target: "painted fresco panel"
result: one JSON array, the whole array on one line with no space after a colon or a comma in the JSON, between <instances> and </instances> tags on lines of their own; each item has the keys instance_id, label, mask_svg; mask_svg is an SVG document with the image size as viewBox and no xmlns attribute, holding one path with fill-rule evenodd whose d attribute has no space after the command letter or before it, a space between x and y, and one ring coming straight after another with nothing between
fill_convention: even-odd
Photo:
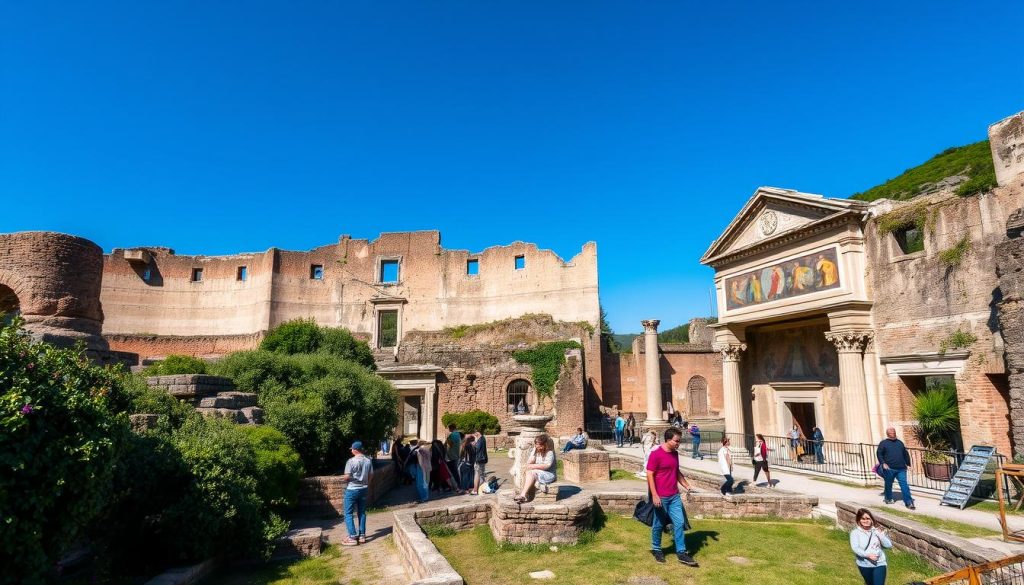
<instances>
[{"instance_id":1,"label":"painted fresco panel","mask_svg":"<svg viewBox=\"0 0 1024 585\"><path fill-rule=\"evenodd\" d=\"M827 341L824 334L829 328L823 324L778 330L750 332L748 340L751 341L751 366L752 383L763 384L777 382L816 381L821 382L828 386L838 385L838 356L834 345Z\"/></svg>"},{"instance_id":2,"label":"painted fresco panel","mask_svg":"<svg viewBox=\"0 0 1024 585\"><path fill-rule=\"evenodd\" d=\"M830 248L818 252L786 260L763 268L727 278L725 284L727 303L727 309L732 310L841 287L836 248Z\"/></svg>"}]
</instances>

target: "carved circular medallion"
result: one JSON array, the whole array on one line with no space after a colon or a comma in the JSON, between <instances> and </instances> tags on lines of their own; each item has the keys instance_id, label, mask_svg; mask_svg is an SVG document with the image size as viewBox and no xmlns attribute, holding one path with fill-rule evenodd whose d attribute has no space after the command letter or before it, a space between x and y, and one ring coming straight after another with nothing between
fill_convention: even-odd
<instances>
[{"instance_id":1,"label":"carved circular medallion","mask_svg":"<svg viewBox=\"0 0 1024 585\"><path fill-rule=\"evenodd\" d=\"M773 211L767 211L759 218L759 226L762 236L768 236L775 232L778 226L778 215Z\"/></svg>"}]
</instances>

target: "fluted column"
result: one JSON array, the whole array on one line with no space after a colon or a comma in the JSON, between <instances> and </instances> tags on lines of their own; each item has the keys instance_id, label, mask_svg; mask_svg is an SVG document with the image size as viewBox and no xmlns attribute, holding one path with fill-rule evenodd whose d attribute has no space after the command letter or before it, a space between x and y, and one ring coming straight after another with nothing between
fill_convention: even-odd
<instances>
[{"instance_id":1,"label":"fluted column","mask_svg":"<svg viewBox=\"0 0 1024 585\"><path fill-rule=\"evenodd\" d=\"M887 419L887 406L878 378L877 359L873 335L869 335L864 348L863 361L869 411L871 443L877 443L884 438L884 426Z\"/></svg>"},{"instance_id":2,"label":"fluted column","mask_svg":"<svg viewBox=\"0 0 1024 585\"><path fill-rule=\"evenodd\" d=\"M845 441L853 443L872 443L870 430L871 424L869 413L867 389L864 370L863 349L873 335L870 331L827 331L824 336L837 347L839 361L840 389L843 411Z\"/></svg>"},{"instance_id":3,"label":"fluted column","mask_svg":"<svg viewBox=\"0 0 1024 585\"><path fill-rule=\"evenodd\" d=\"M722 354L723 380L723 396L726 433L734 433L741 434L745 432L743 416L743 408L739 366L742 354L747 348L747 344L742 343L716 344L714 348Z\"/></svg>"},{"instance_id":4,"label":"fluted column","mask_svg":"<svg viewBox=\"0 0 1024 585\"><path fill-rule=\"evenodd\" d=\"M644 320L640 322L644 328L646 388L646 408L647 420L651 422L663 422L661 398L661 382L657 330L660 320Z\"/></svg>"}]
</instances>

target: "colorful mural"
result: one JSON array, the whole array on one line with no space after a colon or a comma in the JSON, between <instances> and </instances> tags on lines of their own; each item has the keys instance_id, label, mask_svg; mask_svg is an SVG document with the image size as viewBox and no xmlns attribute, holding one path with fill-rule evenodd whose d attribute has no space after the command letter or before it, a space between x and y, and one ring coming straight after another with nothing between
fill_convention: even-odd
<instances>
[{"instance_id":1,"label":"colorful mural","mask_svg":"<svg viewBox=\"0 0 1024 585\"><path fill-rule=\"evenodd\" d=\"M753 383L769 383L783 381L819 381L830 386L838 385L838 357L834 345L826 340L825 333L829 327L823 324L768 331L749 331L747 340L751 350L750 371Z\"/></svg>"},{"instance_id":2,"label":"colorful mural","mask_svg":"<svg viewBox=\"0 0 1024 585\"><path fill-rule=\"evenodd\" d=\"M725 286L727 301L727 309L731 310L830 289L839 288L840 282L836 248L832 248L781 262L768 267L726 279Z\"/></svg>"}]
</instances>

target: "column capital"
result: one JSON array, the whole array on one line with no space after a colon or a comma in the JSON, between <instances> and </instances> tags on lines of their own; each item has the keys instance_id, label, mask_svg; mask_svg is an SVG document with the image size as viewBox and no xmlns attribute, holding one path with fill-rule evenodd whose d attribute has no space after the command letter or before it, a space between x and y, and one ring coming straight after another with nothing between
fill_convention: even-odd
<instances>
[{"instance_id":1,"label":"column capital","mask_svg":"<svg viewBox=\"0 0 1024 585\"><path fill-rule=\"evenodd\" d=\"M644 328L644 333L652 333L656 334L658 325L660 324L660 320L642 320L641 323Z\"/></svg>"},{"instance_id":2,"label":"column capital","mask_svg":"<svg viewBox=\"0 0 1024 585\"><path fill-rule=\"evenodd\" d=\"M836 346L838 353L861 353L867 345L873 341L874 334L870 331L860 330L851 330L849 331L826 331L824 335L828 341L832 342Z\"/></svg>"},{"instance_id":3,"label":"column capital","mask_svg":"<svg viewBox=\"0 0 1024 585\"><path fill-rule=\"evenodd\" d=\"M728 361L737 362L741 360L742 353L746 351L747 347L746 343L741 342L729 344L725 343L714 344L713 348L721 353L724 361Z\"/></svg>"}]
</instances>

